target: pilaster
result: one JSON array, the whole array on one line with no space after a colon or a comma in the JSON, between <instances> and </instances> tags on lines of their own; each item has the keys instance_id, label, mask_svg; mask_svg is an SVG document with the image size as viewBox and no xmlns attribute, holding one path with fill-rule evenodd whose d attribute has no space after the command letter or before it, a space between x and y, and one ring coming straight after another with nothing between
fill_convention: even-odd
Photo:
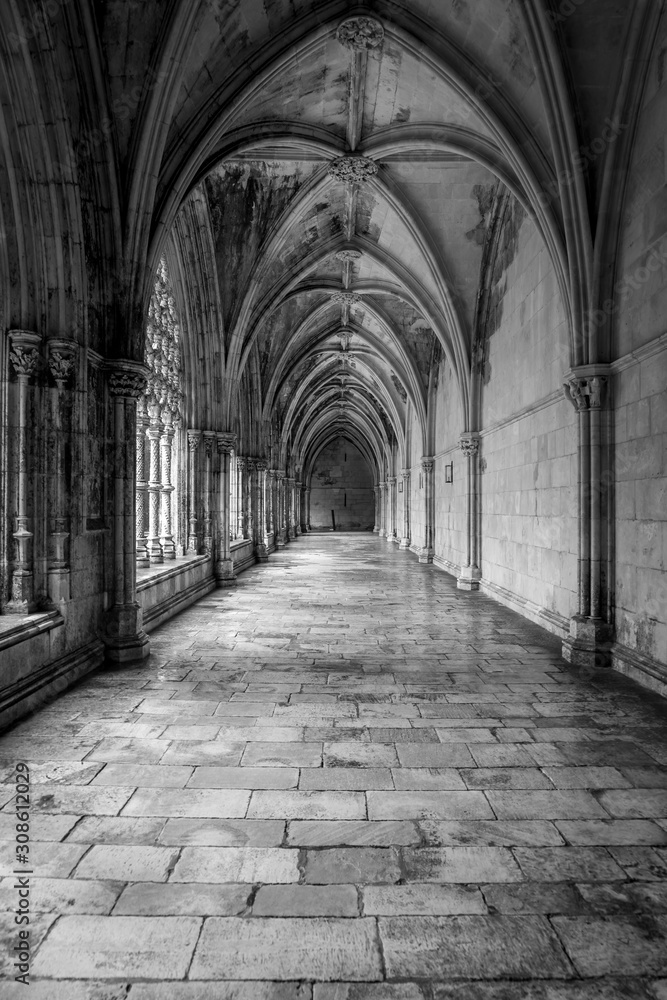
<instances>
[{"instance_id":1,"label":"pilaster","mask_svg":"<svg viewBox=\"0 0 667 1000\"><path fill-rule=\"evenodd\" d=\"M109 390L113 408L114 445L113 452L113 526L114 568L112 605L108 613L104 638L107 658L110 662L123 664L144 659L149 654L149 641L142 624L142 610L136 599L136 510L135 506L136 484L136 409L138 397L143 393L146 383L146 367L142 364L125 360L114 360L106 363Z\"/></svg>"},{"instance_id":2,"label":"pilaster","mask_svg":"<svg viewBox=\"0 0 667 1000\"><path fill-rule=\"evenodd\" d=\"M418 555L419 563L432 563L434 554L433 541L434 528L433 524L434 510L434 494L433 487L434 459L428 455L421 458L421 470L423 479L424 499L424 539L423 546Z\"/></svg>"},{"instance_id":3,"label":"pilaster","mask_svg":"<svg viewBox=\"0 0 667 1000\"><path fill-rule=\"evenodd\" d=\"M50 389L51 419L48 478L49 486L49 547L47 577L49 598L54 607L61 609L70 601L70 584L69 543L71 526L69 513L71 504L70 485L65 455L67 444L72 434L72 386L75 379L79 347L74 341L50 340L47 345L49 371L56 388Z\"/></svg>"},{"instance_id":4,"label":"pilaster","mask_svg":"<svg viewBox=\"0 0 667 1000\"><path fill-rule=\"evenodd\" d=\"M566 397L574 406L578 419L578 611L570 621L570 635L563 641L562 656L569 662L587 669L611 666L610 652L613 636L610 614L607 582L609 553L605 549L605 529L610 516L610 497L611 483L608 430L605 410L607 405L610 368L608 364L591 364L571 369L564 378L563 387Z\"/></svg>"},{"instance_id":5,"label":"pilaster","mask_svg":"<svg viewBox=\"0 0 667 1000\"><path fill-rule=\"evenodd\" d=\"M461 568L457 583L457 588L468 591L475 591L479 589L481 574L478 564L478 461L480 442L480 435L476 432L467 432L461 435L459 446L466 460L466 562Z\"/></svg>"},{"instance_id":6,"label":"pilaster","mask_svg":"<svg viewBox=\"0 0 667 1000\"><path fill-rule=\"evenodd\" d=\"M402 534L399 544L399 549L409 549L411 541L410 534L410 489L411 477L409 469L402 469L400 474L403 486L402 496L403 500L402 508L403 522Z\"/></svg>"},{"instance_id":7,"label":"pilaster","mask_svg":"<svg viewBox=\"0 0 667 1000\"><path fill-rule=\"evenodd\" d=\"M216 436L219 465L216 496L214 508L214 545L214 572L217 586L222 588L234 586L236 582L231 554L230 493L230 461L235 447L235 436L230 433L218 432Z\"/></svg>"},{"instance_id":8,"label":"pilaster","mask_svg":"<svg viewBox=\"0 0 667 1000\"><path fill-rule=\"evenodd\" d=\"M10 362L16 376L17 390L16 423L14 429L14 445L15 463L13 479L15 487L16 505L15 529L13 533L15 548L11 581L11 597L4 609L4 613L24 615L35 611L33 555L33 534L30 513L31 508L29 494L29 468L31 451L29 441L29 397L31 381L37 372L40 361L39 348L42 338L38 333L22 330L10 331Z\"/></svg>"}]
</instances>

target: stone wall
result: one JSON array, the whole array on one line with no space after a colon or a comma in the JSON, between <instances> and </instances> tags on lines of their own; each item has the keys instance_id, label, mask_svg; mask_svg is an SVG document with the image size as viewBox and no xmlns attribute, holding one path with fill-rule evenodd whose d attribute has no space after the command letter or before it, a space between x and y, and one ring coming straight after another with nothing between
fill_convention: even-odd
<instances>
[{"instance_id":1,"label":"stone wall","mask_svg":"<svg viewBox=\"0 0 667 1000\"><path fill-rule=\"evenodd\" d=\"M326 530L332 527L331 509L335 510L336 530L372 530L374 523L374 505L373 478L367 462L357 448L349 440L339 439L322 451L316 460L311 479L311 494L310 525L313 530Z\"/></svg>"},{"instance_id":2,"label":"stone wall","mask_svg":"<svg viewBox=\"0 0 667 1000\"><path fill-rule=\"evenodd\" d=\"M623 216L615 298L619 306L613 329L612 398L613 411L615 510L615 613L617 666L634 675L637 665L654 673L656 663L667 665L667 587L665 573L667 552L667 174L665 170L667 143L667 25L663 22L660 36L656 41L631 161ZM665 691L664 671L656 686ZM646 672L640 678L646 684Z\"/></svg>"}]
</instances>

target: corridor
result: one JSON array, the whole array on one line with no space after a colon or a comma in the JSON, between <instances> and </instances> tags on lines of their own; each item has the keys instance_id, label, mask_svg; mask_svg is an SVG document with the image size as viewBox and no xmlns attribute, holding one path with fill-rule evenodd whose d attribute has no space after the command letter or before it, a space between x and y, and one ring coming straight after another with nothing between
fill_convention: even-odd
<instances>
[{"instance_id":1,"label":"corridor","mask_svg":"<svg viewBox=\"0 0 667 1000\"><path fill-rule=\"evenodd\" d=\"M29 763L31 790L31 991L15 981L2 987L2 997L38 1000L317 1000L663 1000L667 997L667 717L664 701L615 674L587 676L561 661L557 640L480 593L459 592L454 579L369 534L307 535L239 577L236 589L218 590L151 634L151 658L126 670L100 670L0 738L3 978L13 980L16 763Z\"/></svg>"}]
</instances>

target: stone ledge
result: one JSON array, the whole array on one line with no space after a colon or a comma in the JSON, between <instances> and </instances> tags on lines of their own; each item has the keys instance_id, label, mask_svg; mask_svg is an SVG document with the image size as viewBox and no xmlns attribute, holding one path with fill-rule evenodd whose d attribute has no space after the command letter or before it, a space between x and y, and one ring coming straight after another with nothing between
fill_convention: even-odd
<instances>
[{"instance_id":1,"label":"stone ledge","mask_svg":"<svg viewBox=\"0 0 667 1000\"><path fill-rule=\"evenodd\" d=\"M482 578L480 582L480 591L495 599L505 606L517 612L527 619L544 628L561 639L568 637L570 632L569 620L546 608L539 606L527 599L513 593L500 586Z\"/></svg>"},{"instance_id":2,"label":"stone ledge","mask_svg":"<svg viewBox=\"0 0 667 1000\"><path fill-rule=\"evenodd\" d=\"M457 578L460 576L460 566L449 561L438 555L434 555L433 560L433 564L438 568Z\"/></svg>"},{"instance_id":3,"label":"stone ledge","mask_svg":"<svg viewBox=\"0 0 667 1000\"><path fill-rule=\"evenodd\" d=\"M0 692L0 728L5 728L60 694L83 676L102 664L104 657L104 645L100 640L95 641L68 653L25 677L21 678Z\"/></svg>"},{"instance_id":4,"label":"stone ledge","mask_svg":"<svg viewBox=\"0 0 667 1000\"><path fill-rule=\"evenodd\" d=\"M23 616L6 616L0 617L0 651L64 624L64 620L59 611L54 610Z\"/></svg>"},{"instance_id":5,"label":"stone ledge","mask_svg":"<svg viewBox=\"0 0 667 1000\"><path fill-rule=\"evenodd\" d=\"M614 643L611 650L611 660L613 669L637 682L646 688L657 693L663 697L667 697L667 665L661 663L648 656L619 643Z\"/></svg>"},{"instance_id":6,"label":"stone ledge","mask_svg":"<svg viewBox=\"0 0 667 1000\"><path fill-rule=\"evenodd\" d=\"M159 582L164 581L177 576L191 568L210 562L211 557L208 553L200 555L188 555L179 557L166 563L137 570L137 593L147 589Z\"/></svg>"}]
</instances>

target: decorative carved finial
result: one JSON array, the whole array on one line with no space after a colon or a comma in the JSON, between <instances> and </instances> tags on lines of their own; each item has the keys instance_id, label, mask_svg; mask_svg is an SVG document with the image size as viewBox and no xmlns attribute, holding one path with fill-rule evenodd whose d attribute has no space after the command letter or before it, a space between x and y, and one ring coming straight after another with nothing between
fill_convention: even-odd
<instances>
[{"instance_id":1,"label":"decorative carved finial","mask_svg":"<svg viewBox=\"0 0 667 1000\"><path fill-rule=\"evenodd\" d=\"M362 300L360 295L356 292L344 291L336 291L331 294L331 300L342 305L346 304L350 305L360 303Z\"/></svg>"},{"instance_id":2,"label":"decorative carved finial","mask_svg":"<svg viewBox=\"0 0 667 1000\"><path fill-rule=\"evenodd\" d=\"M337 30L337 39L344 47L356 51L367 51L378 48L384 37L384 29L381 23L374 18L363 16L348 18L340 24Z\"/></svg>"},{"instance_id":3,"label":"decorative carved finial","mask_svg":"<svg viewBox=\"0 0 667 1000\"><path fill-rule=\"evenodd\" d=\"M335 179L340 181L351 182L364 182L378 173L378 166L376 162L368 158L361 156L343 156L332 161L329 166L329 175Z\"/></svg>"},{"instance_id":4,"label":"decorative carved finial","mask_svg":"<svg viewBox=\"0 0 667 1000\"><path fill-rule=\"evenodd\" d=\"M336 259L344 263L351 262L360 259L362 255L360 251L349 249L341 250L336 253Z\"/></svg>"},{"instance_id":5,"label":"decorative carved finial","mask_svg":"<svg viewBox=\"0 0 667 1000\"><path fill-rule=\"evenodd\" d=\"M469 458L472 458L477 455L479 448L479 439L478 435L468 434L462 436L459 442L459 447L465 456Z\"/></svg>"}]
</instances>

